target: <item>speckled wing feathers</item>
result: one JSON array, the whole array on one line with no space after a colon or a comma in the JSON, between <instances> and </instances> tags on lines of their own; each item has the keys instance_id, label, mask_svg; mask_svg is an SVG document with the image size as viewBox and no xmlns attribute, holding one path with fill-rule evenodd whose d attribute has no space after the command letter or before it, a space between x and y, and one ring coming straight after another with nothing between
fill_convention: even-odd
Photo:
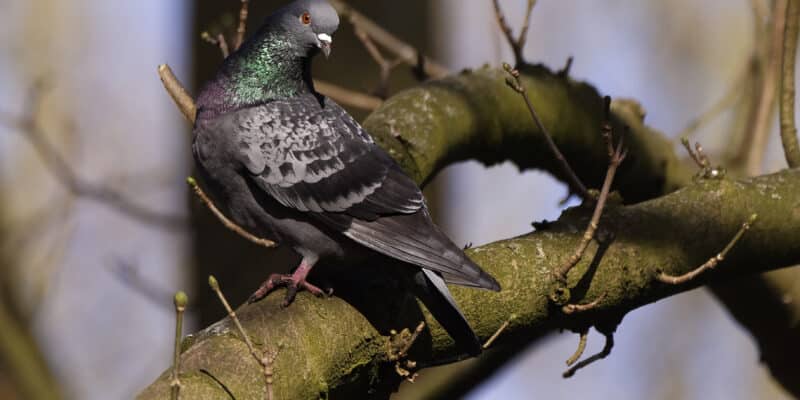
<instances>
[{"instance_id":1,"label":"speckled wing feathers","mask_svg":"<svg viewBox=\"0 0 800 400\"><path fill-rule=\"evenodd\" d=\"M383 214L412 213L423 207L423 197L413 181L403 174L392 160L373 143L372 139L347 113L334 103L328 101L323 108L312 94L289 100L274 101L231 114L239 148L238 157L259 187L283 205L300 211L321 212L344 212L355 217L372 220Z\"/></svg>"}]
</instances>

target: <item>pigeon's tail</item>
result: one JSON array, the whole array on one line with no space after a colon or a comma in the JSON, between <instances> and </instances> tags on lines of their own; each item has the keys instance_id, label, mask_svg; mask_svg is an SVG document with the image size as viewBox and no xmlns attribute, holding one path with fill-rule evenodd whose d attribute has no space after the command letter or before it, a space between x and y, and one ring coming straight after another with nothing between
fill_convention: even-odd
<instances>
[{"instance_id":1,"label":"pigeon's tail","mask_svg":"<svg viewBox=\"0 0 800 400\"><path fill-rule=\"evenodd\" d=\"M481 353L482 346L478 338L457 306L442 278L437 272L423 268L415 275L417 297L422 301L434 317L454 340L459 348L471 356L475 356Z\"/></svg>"},{"instance_id":2,"label":"pigeon's tail","mask_svg":"<svg viewBox=\"0 0 800 400\"><path fill-rule=\"evenodd\" d=\"M372 221L354 219L344 231L345 235L370 248L386 255L423 268L432 270L440 273L445 282L465 286L481 288L497 291L501 289L497 281L466 256L463 250L454 244L431 220L426 208L414 214L404 214L382 217Z\"/></svg>"}]
</instances>

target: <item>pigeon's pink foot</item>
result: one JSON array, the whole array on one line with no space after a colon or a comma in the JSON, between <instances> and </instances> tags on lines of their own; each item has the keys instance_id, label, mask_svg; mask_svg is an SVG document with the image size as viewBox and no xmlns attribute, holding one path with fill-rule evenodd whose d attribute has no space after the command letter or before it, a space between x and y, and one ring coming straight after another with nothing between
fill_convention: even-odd
<instances>
[{"instance_id":1,"label":"pigeon's pink foot","mask_svg":"<svg viewBox=\"0 0 800 400\"><path fill-rule=\"evenodd\" d=\"M325 291L314 285L306 281L306 277L311 270L312 266L302 261L300 265L292 275L282 274L271 274L249 298L247 303L252 303L260 300L279 287L287 287L287 292L284 300L281 306L286 307L292 303L296 295L299 290L305 290L318 297L331 293Z\"/></svg>"}]
</instances>

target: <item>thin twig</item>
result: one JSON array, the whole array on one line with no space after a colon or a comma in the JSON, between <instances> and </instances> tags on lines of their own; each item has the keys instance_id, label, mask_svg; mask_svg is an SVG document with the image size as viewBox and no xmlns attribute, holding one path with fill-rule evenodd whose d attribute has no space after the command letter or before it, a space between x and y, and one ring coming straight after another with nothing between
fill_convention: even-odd
<instances>
[{"instance_id":1,"label":"thin twig","mask_svg":"<svg viewBox=\"0 0 800 400\"><path fill-rule=\"evenodd\" d=\"M510 322L516 318L516 314L512 314L495 332L482 346L484 350L488 349L506 328L509 326Z\"/></svg>"},{"instance_id":2,"label":"thin twig","mask_svg":"<svg viewBox=\"0 0 800 400\"><path fill-rule=\"evenodd\" d=\"M524 48L527 38L527 34L529 27L531 14L537 0L528 0L524 21L519 36L515 38L512 30L503 13L498 0L493 0L493 2L495 13L498 23L508 42L511 47L517 65L524 63L524 58L523 54Z\"/></svg>"},{"instance_id":3,"label":"thin twig","mask_svg":"<svg viewBox=\"0 0 800 400\"><path fill-rule=\"evenodd\" d=\"M209 285L218 297L220 301L223 305L229 316L233 321L252 355L260 362L260 358L256 353L255 347L249 337L246 333L234 310L232 308L221 290L217 279L211 274L208 279Z\"/></svg>"},{"instance_id":4,"label":"thin twig","mask_svg":"<svg viewBox=\"0 0 800 400\"><path fill-rule=\"evenodd\" d=\"M124 285L148 300L161 307L169 308L168 300L170 296L170 291L162 287L156 282L148 280L139 275L139 271L129 262L120 259L116 261L114 265L110 267L111 273L115 277Z\"/></svg>"},{"instance_id":5,"label":"thin twig","mask_svg":"<svg viewBox=\"0 0 800 400\"><path fill-rule=\"evenodd\" d=\"M239 19L235 39L233 43L233 50L235 51L239 49L243 43L246 31L246 26L248 18L249 12L249 0L241 0L241 5L239 15Z\"/></svg>"},{"instance_id":6,"label":"thin twig","mask_svg":"<svg viewBox=\"0 0 800 400\"><path fill-rule=\"evenodd\" d=\"M682 137L681 140L682 145L684 146L687 152L698 167L702 170L709 168L709 162L703 151L703 149L699 142L696 142L695 146L697 150L692 149L691 145L687 137Z\"/></svg>"},{"instance_id":7,"label":"thin twig","mask_svg":"<svg viewBox=\"0 0 800 400\"><path fill-rule=\"evenodd\" d=\"M380 68L380 80L378 86L374 92L380 98L385 100L388 96L389 84L389 79L394 68L402 62L400 58L390 61L384 57L378 48L363 29L354 26L354 32L356 36L361 42L372 58Z\"/></svg>"},{"instance_id":8,"label":"thin twig","mask_svg":"<svg viewBox=\"0 0 800 400\"><path fill-rule=\"evenodd\" d=\"M581 240L574 253L559 267L554 270L554 274L557 280L561 282L566 282L567 273L580 261L598 228L600 219L602 215L617 170L619 166L624 160L627 154L627 150L624 146L624 135L620 137L618 144L614 147L611 135L610 126L606 127L604 123L603 135L607 143L610 158L608 167L604 182L597 200L593 214L588 226ZM606 96L606 105L610 100Z\"/></svg>"},{"instance_id":9,"label":"thin twig","mask_svg":"<svg viewBox=\"0 0 800 400\"><path fill-rule=\"evenodd\" d=\"M354 26L364 31L377 43L400 59L406 64L413 67L422 65L424 69L425 75L437 79L449 75L450 71L445 67L429 58L423 56L424 62L421 63L419 59L421 56L419 50L401 40L341 0L330 0L329 2L336 10L342 18L348 20Z\"/></svg>"},{"instance_id":10,"label":"thin twig","mask_svg":"<svg viewBox=\"0 0 800 400\"><path fill-rule=\"evenodd\" d=\"M579 343L577 348L573 355L566 360L566 365L569 366L573 365L583 354L585 350L587 344L589 328L585 329L580 331L579 336Z\"/></svg>"},{"instance_id":11,"label":"thin twig","mask_svg":"<svg viewBox=\"0 0 800 400\"><path fill-rule=\"evenodd\" d=\"M584 304L567 304L562 307L562 312L565 314L571 314L588 311L593 309L597 307L602 301L606 296L605 292L591 302Z\"/></svg>"},{"instance_id":12,"label":"thin twig","mask_svg":"<svg viewBox=\"0 0 800 400\"><path fill-rule=\"evenodd\" d=\"M786 0L775 0L771 17L771 24L772 30L769 37L768 47L766 51L766 61L763 66L764 72L760 89L757 95L757 101L755 114L747 141L743 144L743 149L747 151L744 165L746 173L751 176L758 174L761 170L770 131L771 118L777 92L777 82L781 63L780 62L783 45L783 40L786 6Z\"/></svg>"},{"instance_id":13,"label":"thin twig","mask_svg":"<svg viewBox=\"0 0 800 400\"><path fill-rule=\"evenodd\" d=\"M226 38L223 33L217 33L216 37L212 37L209 33L205 31L201 33L201 38L205 41L209 43L218 47L221 52L223 59L228 57L230 55L230 51L228 43Z\"/></svg>"},{"instance_id":14,"label":"thin twig","mask_svg":"<svg viewBox=\"0 0 800 400\"><path fill-rule=\"evenodd\" d=\"M565 64L557 73L558 76L564 78L568 77L570 73L573 64L574 58L573 56L569 56L566 61Z\"/></svg>"},{"instance_id":15,"label":"thin twig","mask_svg":"<svg viewBox=\"0 0 800 400\"><path fill-rule=\"evenodd\" d=\"M549 132L545 127L535 110L527 94L527 91L521 82L519 70L513 69L509 64L504 63L502 67L511 75L507 80L507 84L513 89L522 95L531 116L533 120L544 137L549 149L560 165L563 173L564 173L573 192L577 194L584 200L592 198L586 187L571 167L565 157L554 142Z\"/></svg>"},{"instance_id":16,"label":"thin twig","mask_svg":"<svg viewBox=\"0 0 800 400\"><path fill-rule=\"evenodd\" d=\"M690 281L702 273L717 266L721 262L724 260L727 255L757 219L757 214L752 214L746 222L744 222L739 230L724 248L722 251L697 268L685 274L678 276L672 276L660 271L657 276L657 279L663 283L675 285L684 283Z\"/></svg>"},{"instance_id":17,"label":"thin twig","mask_svg":"<svg viewBox=\"0 0 800 400\"><path fill-rule=\"evenodd\" d=\"M187 91L174 74L168 64L163 64L158 66L158 74L166 90L175 103L178 108L187 120L194 125L197 109L194 101Z\"/></svg>"},{"instance_id":18,"label":"thin twig","mask_svg":"<svg viewBox=\"0 0 800 400\"><path fill-rule=\"evenodd\" d=\"M252 242L263 247L272 248L276 246L275 242L256 236L246 230L226 217L215 205L213 202L200 187L194 178L191 177L187 178L187 183L198 197L220 221L224 226L235 233Z\"/></svg>"},{"instance_id":19,"label":"thin twig","mask_svg":"<svg viewBox=\"0 0 800 400\"><path fill-rule=\"evenodd\" d=\"M610 354L612 350L614 345L614 341L613 334L607 333L605 336L606 341L603 349L598 353L576 364L572 367L563 373L562 377L567 378L572 377L578 370L583 368L589 365L594 362L602 359L606 357Z\"/></svg>"},{"instance_id":20,"label":"thin twig","mask_svg":"<svg viewBox=\"0 0 800 400\"><path fill-rule=\"evenodd\" d=\"M315 89L320 93L330 98L343 105L352 107L368 111L372 111L383 105L383 100L378 97L344 88L325 81L314 80Z\"/></svg>"},{"instance_id":21,"label":"thin twig","mask_svg":"<svg viewBox=\"0 0 800 400\"><path fill-rule=\"evenodd\" d=\"M266 385L266 400L273 400L274 396L273 389L274 377L274 371L273 364L275 359L277 355L277 352L271 353L266 351L260 362L264 368L264 374Z\"/></svg>"},{"instance_id":22,"label":"thin twig","mask_svg":"<svg viewBox=\"0 0 800 400\"><path fill-rule=\"evenodd\" d=\"M179 378L180 366L180 348L182 336L183 315L188 302L188 298L184 292L180 291L174 295L174 303L176 315L176 325L174 341L173 366L172 373L172 379L170 384L171 388L171 400L178 400L180 396L181 383Z\"/></svg>"},{"instance_id":23,"label":"thin twig","mask_svg":"<svg viewBox=\"0 0 800 400\"><path fill-rule=\"evenodd\" d=\"M712 105L704 112L688 123L684 129L676 137L682 138L691 136L698 132L703 127L712 121L726 110L733 106L743 93L743 88L749 77L749 66L745 65L743 69L739 74L733 84L730 85L727 91L717 102Z\"/></svg>"},{"instance_id":24,"label":"thin twig","mask_svg":"<svg viewBox=\"0 0 800 400\"><path fill-rule=\"evenodd\" d=\"M235 312L230 305L221 290L217 279L211 274L208 279L209 285L216 294L240 333L250 353L262 367L265 380L265 399L272 400L272 379L274 371L272 365L278 352L271 354L267 352L262 356L259 355L254 345L244 329Z\"/></svg>"},{"instance_id":25,"label":"thin twig","mask_svg":"<svg viewBox=\"0 0 800 400\"><path fill-rule=\"evenodd\" d=\"M795 116L795 65L798 40L798 33L800 33L800 3L796 0L789 0L787 6L783 46L780 95L780 117L781 137L786 159L790 168L800 167L800 147L798 143Z\"/></svg>"},{"instance_id":26,"label":"thin twig","mask_svg":"<svg viewBox=\"0 0 800 400\"><path fill-rule=\"evenodd\" d=\"M531 17L532 11L536 3L536 0L528 0L525 15L525 17L517 42L521 50L524 49L527 40L527 36L530 24Z\"/></svg>"},{"instance_id":27,"label":"thin twig","mask_svg":"<svg viewBox=\"0 0 800 400\"><path fill-rule=\"evenodd\" d=\"M187 217L159 212L134 203L128 197L108 186L88 182L79 177L70 164L50 141L46 139L46 134L35 121L35 117L16 118L0 111L0 122L16 129L21 132L23 137L28 140L32 147L39 156L47 170L73 195L80 198L90 199L106 205L135 220L170 231L180 233L184 232L188 222ZM74 128L69 124L70 129Z\"/></svg>"}]
</instances>

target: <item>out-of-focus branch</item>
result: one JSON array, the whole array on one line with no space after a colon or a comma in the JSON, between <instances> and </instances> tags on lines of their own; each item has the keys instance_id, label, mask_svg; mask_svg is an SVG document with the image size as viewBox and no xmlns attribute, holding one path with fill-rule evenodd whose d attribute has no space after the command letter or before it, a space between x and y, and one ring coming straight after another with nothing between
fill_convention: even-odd
<instances>
[{"instance_id":1,"label":"out-of-focus branch","mask_svg":"<svg viewBox=\"0 0 800 400\"><path fill-rule=\"evenodd\" d=\"M687 124L685 128L675 137L677 139L690 137L699 131L725 111L731 108L740 98L744 92L743 89L749 77L750 68L746 64L735 79L735 81L728 87L727 92L705 111Z\"/></svg>"},{"instance_id":2,"label":"out-of-focus branch","mask_svg":"<svg viewBox=\"0 0 800 400\"><path fill-rule=\"evenodd\" d=\"M445 67L427 57L421 56L419 51L412 46L404 42L353 8L345 2L340 0L330 0L330 2L342 18L347 20L356 27L366 33L370 38L402 60L406 64L414 67L421 66L425 75L435 79L444 77L449 74L449 70Z\"/></svg>"},{"instance_id":3,"label":"out-of-focus branch","mask_svg":"<svg viewBox=\"0 0 800 400\"><path fill-rule=\"evenodd\" d=\"M784 34L781 76L780 116L781 138L786 159L789 166L793 168L800 166L800 145L798 145L797 131L795 119L795 76L796 72L795 65L798 40L798 33L800 33L800 2L793 0L789 0L785 17L785 30Z\"/></svg>"},{"instance_id":4,"label":"out-of-focus branch","mask_svg":"<svg viewBox=\"0 0 800 400\"><path fill-rule=\"evenodd\" d=\"M363 110L372 111L380 107L383 102L381 98L364 93L347 89L337 85L332 84L326 81L314 80L315 89L324 95L334 100L343 105Z\"/></svg>"},{"instance_id":5,"label":"out-of-focus branch","mask_svg":"<svg viewBox=\"0 0 800 400\"><path fill-rule=\"evenodd\" d=\"M351 90L323 81L315 80L314 83L316 89L322 94L331 98L344 105L356 108L370 111L379 107L383 102L380 98ZM166 90L186 119L193 124L196 116L196 107L193 99L186 89L180 82L167 64L163 64L158 67L158 74Z\"/></svg>"},{"instance_id":6,"label":"out-of-focus branch","mask_svg":"<svg viewBox=\"0 0 800 400\"><path fill-rule=\"evenodd\" d=\"M18 390L21 398L30 399L55 399L62 398L58 384L48 369L47 365L31 334L24 329L16 319L5 301L0 301L0 360L4 366L4 370L14 381L14 387Z\"/></svg>"},{"instance_id":7,"label":"out-of-focus branch","mask_svg":"<svg viewBox=\"0 0 800 400\"><path fill-rule=\"evenodd\" d=\"M93 200L106 205L135 220L170 231L183 232L188 224L187 217L159 212L141 206L133 202L125 195L108 186L86 182L80 178L67 161L47 138L33 116L18 118L0 111L0 122L21 132L23 137L29 142L51 174L74 196Z\"/></svg>"},{"instance_id":8,"label":"out-of-focus branch","mask_svg":"<svg viewBox=\"0 0 800 400\"><path fill-rule=\"evenodd\" d=\"M523 24L519 36L515 38L513 32L502 11L498 0L493 0L493 4L496 17L501 30L504 34L512 50L517 65L524 63L523 51L527 40L527 33L529 28L531 15L533 8L536 4L536 0L528 0ZM564 69L568 72L569 68Z\"/></svg>"},{"instance_id":9,"label":"out-of-focus branch","mask_svg":"<svg viewBox=\"0 0 800 400\"><path fill-rule=\"evenodd\" d=\"M771 16L769 40L765 45L762 61L763 73L759 88L754 117L749 127L750 131L742 148L747 151L745 160L743 164L745 172L750 176L758 174L761 170L770 131L771 120L774 110L775 101L778 90L778 79L780 70L786 8L787 0L776 0L773 4Z\"/></svg>"},{"instance_id":10,"label":"out-of-focus branch","mask_svg":"<svg viewBox=\"0 0 800 400\"><path fill-rule=\"evenodd\" d=\"M389 79L394 68L403 61L399 58L391 61L385 58L377 47L366 33L360 28L356 26L354 29L355 34L364 46L372 58L378 65L380 69L380 77L378 86L374 92L379 98L384 99L388 97L389 93Z\"/></svg>"},{"instance_id":11,"label":"out-of-focus branch","mask_svg":"<svg viewBox=\"0 0 800 400\"><path fill-rule=\"evenodd\" d=\"M234 50L238 50L241 46L243 44L246 32L246 26L249 14L249 0L240 0L241 4L239 14L239 18L236 32L236 36L233 43L234 47Z\"/></svg>"}]
</instances>

